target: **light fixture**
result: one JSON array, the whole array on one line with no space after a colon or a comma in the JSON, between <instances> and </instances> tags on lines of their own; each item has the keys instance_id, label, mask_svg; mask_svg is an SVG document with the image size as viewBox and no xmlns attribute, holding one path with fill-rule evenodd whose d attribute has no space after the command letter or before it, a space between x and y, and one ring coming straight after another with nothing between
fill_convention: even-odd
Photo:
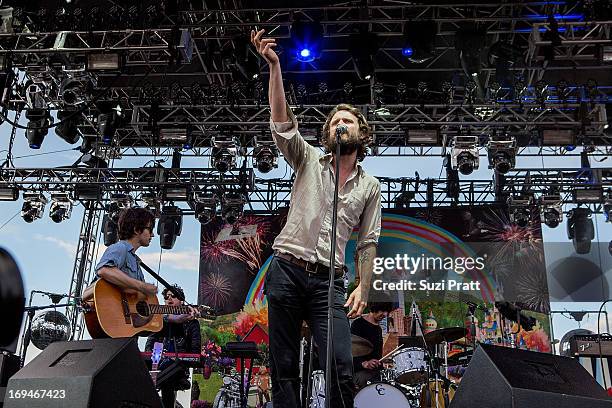
<instances>
[{"instance_id":1,"label":"light fixture","mask_svg":"<svg viewBox=\"0 0 612 408\"><path fill-rule=\"evenodd\" d=\"M51 194L51 203L50 207L49 216L55 223L59 223L70 218L73 205L72 201L69 196L69 194L65 192L55 193Z\"/></svg>"},{"instance_id":2,"label":"light fixture","mask_svg":"<svg viewBox=\"0 0 612 408\"><path fill-rule=\"evenodd\" d=\"M169 146L180 146L186 149L189 149L193 147L193 143L191 135L191 129L185 126L175 126L171 127L163 127L159 129L159 140L162 145Z\"/></svg>"},{"instance_id":3,"label":"light fixture","mask_svg":"<svg viewBox=\"0 0 612 408\"><path fill-rule=\"evenodd\" d=\"M0 189L0 201L16 201L19 197L19 190L17 186L1 186Z\"/></svg>"},{"instance_id":4,"label":"light fixture","mask_svg":"<svg viewBox=\"0 0 612 408\"><path fill-rule=\"evenodd\" d=\"M434 40L437 33L437 26L435 22L430 20L425 21L416 21L406 22L404 26L402 50L402 55L410 61L414 63L422 63L432 58L433 56L433 50Z\"/></svg>"},{"instance_id":5,"label":"light fixture","mask_svg":"<svg viewBox=\"0 0 612 408\"><path fill-rule=\"evenodd\" d=\"M104 243L107 247L115 243L119 240L119 231L118 224L121 211L127 208L132 208L133 200L130 195L122 193L111 194L110 201L106 208L108 212L103 216L102 227L102 231Z\"/></svg>"},{"instance_id":6,"label":"light fixture","mask_svg":"<svg viewBox=\"0 0 612 408\"><path fill-rule=\"evenodd\" d=\"M563 220L563 215L562 202L561 197L559 193L553 192L555 193L549 193L541 196L539 201L540 207L540 221L550 228L556 228Z\"/></svg>"},{"instance_id":7,"label":"light fixture","mask_svg":"<svg viewBox=\"0 0 612 408\"><path fill-rule=\"evenodd\" d=\"M116 53L92 53L87 55L86 63L86 67L88 71L120 71L122 66L122 59L120 55Z\"/></svg>"},{"instance_id":8,"label":"light fixture","mask_svg":"<svg viewBox=\"0 0 612 408\"><path fill-rule=\"evenodd\" d=\"M492 136L487 145L489 165L489 169L494 168L498 173L506 174L510 169L514 168L516 159L516 139L512 137L506 136L501 137L497 136Z\"/></svg>"},{"instance_id":9,"label":"light fixture","mask_svg":"<svg viewBox=\"0 0 612 408\"><path fill-rule=\"evenodd\" d=\"M163 188L163 196L166 201L187 201L189 196L190 190L190 186L185 184L170 184Z\"/></svg>"},{"instance_id":10,"label":"light fixture","mask_svg":"<svg viewBox=\"0 0 612 408\"><path fill-rule=\"evenodd\" d=\"M21 216L25 222L30 223L37 219L41 219L44 213L44 209L47 203L47 199L42 193L38 192L25 192L23 196L24 200L21 212Z\"/></svg>"},{"instance_id":11,"label":"light fixture","mask_svg":"<svg viewBox=\"0 0 612 408\"><path fill-rule=\"evenodd\" d=\"M9 6L0 6L0 34L8 34L13 33L13 8Z\"/></svg>"},{"instance_id":12,"label":"light fixture","mask_svg":"<svg viewBox=\"0 0 612 408\"><path fill-rule=\"evenodd\" d=\"M597 204L603 202L603 188L600 186L586 186L582 187L577 185L572 192L574 201L579 204L584 203L588 203Z\"/></svg>"},{"instance_id":13,"label":"light fixture","mask_svg":"<svg viewBox=\"0 0 612 408\"><path fill-rule=\"evenodd\" d=\"M588 208L582 208L578 207L568 211L567 231L568 239L572 240L575 249L578 254L585 254L590 252L591 244L591 240L595 237L591 210Z\"/></svg>"},{"instance_id":14,"label":"light fixture","mask_svg":"<svg viewBox=\"0 0 612 408\"><path fill-rule=\"evenodd\" d=\"M455 35L455 47L459 55L462 67L466 75L471 78L477 77L481 69L481 54L486 45L486 33L485 31L469 28L458 30Z\"/></svg>"},{"instance_id":15,"label":"light fixture","mask_svg":"<svg viewBox=\"0 0 612 408\"><path fill-rule=\"evenodd\" d=\"M464 175L469 175L476 169L478 169L479 165L478 140L478 136L454 136L451 154L451 163L452 169L456 169Z\"/></svg>"},{"instance_id":16,"label":"light fixture","mask_svg":"<svg viewBox=\"0 0 612 408\"><path fill-rule=\"evenodd\" d=\"M213 138L213 145L211 155L211 166L215 168L218 172L224 173L235 168L237 162L238 150L234 141L218 141Z\"/></svg>"},{"instance_id":17,"label":"light fixture","mask_svg":"<svg viewBox=\"0 0 612 408\"><path fill-rule=\"evenodd\" d=\"M65 78L61 83L59 91L59 96L63 99L65 104L68 105L73 106L84 103L86 100L86 87L84 82L78 79L74 78Z\"/></svg>"},{"instance_id":18,"label":"light fixture","mask_svg":"<svg viewBox=\"0 0 612 408\"><path fill-rule=\"evenodd\" d=\"M296 21L291 24L290 31L293 52L297 60L301 62L312 62L316 59L320 58L322 49L323 37L323 28L321 24L317 22L308 22Z\"/></svg>"},{"instance_id":19,"label":"light fixture","mask_svg":"<svg viewBox=\"0 0 612 408\"><path fill-rule=\"evenodd\" d=\"M576 141L576 132L572 129L542 129L542 144L545 146L571 146L575 145Z\"/></svg>"},{"instance_id":20,"label":"light fixture","mask_svg":"<svg viewBox=\"0 0 612 408\"><path fill-rule=\"evenodd\" d=\"M438 145L440 142L439 133L437 129L429 128L416 128L414 129L410 128L407 130L406 139L407 145L425 146L428 145Z\"/></svg>"},{"instance_id":21,"label":"light fixture","mask_svg":"<svg viewBox=\"0 0 612 408\"><path fill-rule=\"evenodd\" d=\"M243 213L243 209L245 201L243 194L236 192L227 192L222 195L222 217L223 221L229 224L233 224L241 217Z\"/></svg>"},{"instance_id":22,"label":"light fixture","mask_svg":"<svg viewBox=\"0 0 612 408\"><path fill-rule=\"evenodd\" d=\"M183 221L181 209L173 205L163 206L159 222L157 228L157 232L160 238L160 246L164 249L172 249L176 241L177 237L181 235Z\"/></svg>"},{"instance_id":23,"label":"light fixture","mask_svg":"<svg viewBox=\"0 0 612 408\"><path fill-rule=\"evenodd\" d=\"M254 166L262 173L266 173L270 172L273 168L277 168L278 166L277 162L278 158L278 150L274 144L264 144L259 141L258 146L256 146L253 151L253 156Z\"/></svg>"},{"instance_id":24,"label":"light fixture","mask_svg":"<svg viewBox=\"0 0 612 408\"><path fill-rule=\"evenodd\" d=\"M122 113L120 106L116 106L116 107L107 112L99 114L98 118L98 122L99 132L101 136L103 144L108 145L112 144L115 134L120 123Z\"/></svg>"},{"instance_id":25,"label":"light fixture","mask_svg":"<svg viewBox=\"0 0 612 408\"><path fill-rule=\"evenodd\" d=\"M533 196L525 194L518 195L513 195L508 198L507 203L509 208L510 214L510 221L520 227L527 227L531 220L531 207L533 203Z\"/></svg>"},{"instance_id":26,"label":"light fixture","mask_svg":"<svg viewBox=\"0 0 612 408\"><path fill-rule=\"evenodd\" d=\"M48 110L44 109L28 109L26 112L26 117L29 121L27 125L26 136L30 148L35 149L40 149L45 137L48 133L48 129L52 120Z\"/></svg>"},{"instance_id":27,"label":"light fixture","mask_svg":"<svg viewBox=\"0 0 612 408\"><path fill-rule=\"evenodd\" d=\"M609 190L607 194L603 207L603 211L605 219L605 222L610 223L612 223L612 190Z\"/></svg>"},{"instance_id":28,"label":"light fixture","mask_svg":"<svg viewBox=\"0 0 612 408\"><path fill-rule=\"evenodd\" d=\"M216 194L209 192L198 192L194 194L194 195L190 205L192 205L195 212L195 216L198 221L203 225L207 224L215 218L217 210L218 200Z\"/></svg>"},{"instance_id":29,"label":"light fixture","mask_svg":"<svg viewBox=\"0 0 612 408\"><path fill-rule=\"evenodd\" d=\"M349 49L355 70L359 78L363 80L370 80L374 74L375 69L373 61L373 56L378 52L378 39L377 34L363 30L361 32L349 35Z\"/></svg>"},{"instance_id":30,"label":"light fixture","mask_svg":"<svg viewBox=\"0 0 612 408\"><path fill-rule=\"evenodd\" d=\"M86 153L85 155L84 153L80 159L80 162L91 168L108 168L108 163L103 159L91 153Z\"/></svg>"},{"instance_id":31,"label":"light fixture","mask_svg":"<svg viewBox=\"0 0 612 408\"><path fill-rule=\"evenodd\" d=\"M77 143L80 138L78 131L77 122L75 117L72 116L77 116L74 111L61 110L57 112L57 117L59 122L55 128L55 131L58 136L69 144L73 144Z\"/></svg>"},{"instance_id":32,"label":"light fixture","mask_svg":"<svg viewBox=\"0 0 612 408\"><path fill-rule=\"evenodd\" d=\"M151 212L155 217L155 218L159 218L161 213L161 200L156 193L150 191L148 192L143 192L140 199L144 204L144 208Z\"/></svg>"},{"instance_id":33,"label":"light fixture","mask_svg":"<svg viewBox=\"0 0 612 408\"><path fill-rule=\"evenodd\" d=\"M76 184L74 190L74 196L75 200L84 201L97 201L101 200L103 193L102 186L98 185L90 184Z\"/></svg>"}]
</instances>

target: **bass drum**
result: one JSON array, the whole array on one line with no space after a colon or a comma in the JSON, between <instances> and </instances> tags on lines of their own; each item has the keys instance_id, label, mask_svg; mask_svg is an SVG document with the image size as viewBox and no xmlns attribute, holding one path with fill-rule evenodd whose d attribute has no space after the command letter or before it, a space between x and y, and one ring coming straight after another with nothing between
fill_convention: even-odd
<instances>
[{"instance_id":1,"label":"bass drum","mask_svg":"<svg viewBox=\"0 0 612 408\"><path fill-rule=\"evenodd\" d=\"M375 407L406 408L411 408L409 401L403 391L392 385L387 383L378 382L370 384L359 391L355 397L354 402L354 408L371 408Z\"/></svg>"},{"instance_id":2,"label":"bass drum","mask_svg":"<svg viewBox=\"0 0 612 408\"><path fill-rule=\"evenodd\" d=\"M457 387L455 384L450 384L448 391L444 388L442 380L430 380L427 385L422 385L420 399L420 408L448 408L450 403L454 397ZM436 402L436 397L437 399L437 405Z\"/></svg>"}]
</instances>

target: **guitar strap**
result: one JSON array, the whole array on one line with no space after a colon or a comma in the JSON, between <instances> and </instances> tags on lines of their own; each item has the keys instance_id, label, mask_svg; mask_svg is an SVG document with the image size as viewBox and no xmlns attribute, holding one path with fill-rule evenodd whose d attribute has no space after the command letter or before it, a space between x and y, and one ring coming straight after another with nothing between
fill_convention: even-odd
<instances>
[{"instance_id":1,"label":"guitar strap","mask_svg":"<svg viewBox=\"0 0 612 408\"><path fill-rule=\"evenodd\" d=\"M136 254L135 257L141 267L147 271L151 275L168 290L173 293L176 298L182 301L187 305L190 304L177 292L173 286L172 286L164 279L143 262Z\"/></svg>"}]
</instances>

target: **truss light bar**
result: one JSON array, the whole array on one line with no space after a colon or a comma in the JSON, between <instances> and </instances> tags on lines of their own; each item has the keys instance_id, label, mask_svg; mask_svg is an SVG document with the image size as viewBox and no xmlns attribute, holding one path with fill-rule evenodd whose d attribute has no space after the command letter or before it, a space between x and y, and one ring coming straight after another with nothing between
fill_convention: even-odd
<instances>
[{"instance_id":1,"label":"truss light bar","mask_svg":"<svg viewBox=\"0 0 612 408\"><path fill-rule=\"evenodd\" d=\"M440 143L438 130L434 129L408 129L407 134L407 144L420 146L427 145L437 145Z\"/></svg>"},{"instance_id":2,"label":"truss light bar","mask_svg":"<svg viewBox=\"0 0 612 408\"><path fill-rule=\"evenodd\" d=\"M603 202L603 187L576 187L573 192L573 197L575 202L580 203L595 203L595 204Z\"/></svg>"},{"instance_id":3,"label":"truss light bar","mask_svg":"<svg viewBox=\"0 0 612 408\"><path fill-rule=\"evenodd\" d=\"M117 71L121 70L122 64L122 60L120 54L114 53L93 53L87 55L86 65L88 71Z\"/></svg>"},{"instance_id":4,"label":"truss light bar","mask_svg":"<svg viewBox=\"0 0 612 408\"><path fill-rule=\"evenodd\" d=\"M576 141L576 135L574 130L570 129L544 129L542 132L542 142L544 146L563 146L574 145Z\"/></svg>"},{"instance_id":5,"label":"truss light bar","mask_svg":"<svg viewBox=\"0 0 612 408\"><path fill-rule=\"evenodd\" d=\"M5 186L7 187L0 187L0 201L16 201L19 197L19 189L15 186L11 187Z\"/></svg>"}]
</instances>

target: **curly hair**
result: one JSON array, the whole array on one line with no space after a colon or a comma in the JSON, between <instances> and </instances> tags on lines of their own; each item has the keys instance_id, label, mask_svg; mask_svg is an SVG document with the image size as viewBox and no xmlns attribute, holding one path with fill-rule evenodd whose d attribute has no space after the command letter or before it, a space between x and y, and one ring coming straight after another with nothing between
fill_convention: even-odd
<instances>
[{"instance_id":1,"label":"curly hair","mask_svg":"<svg viewBox=\"0 0 612 408\"><path fill-rule=\"evenodd\" d=\"M141 232L146 228L150 226L153 228L155 224L155 217L150 211L144 208L128 208L122 210L119 216L118 226L119 228L119 238L122 240L129 239Z\"/></svg>"},{"instance_id":2,"label":"curly hair","mask_svg":"<svg viewBox=\"0 0 612 408\"><path fill-rule=\"evenodd\" d=\"M173 290L179 295L179 298L177 298L181 301L185 301L185 297L183 289L179 286L175 284L173 285L172 286ZM169 291L169 289L168 288L164 288L164 289L162 292L162 296L164 299Z\"/></svg>"},{"instance_id":3,"label":"curly hair","mask_svg":"<svg viewBox=\"0 0 612 408\"><path fill-rule=\"evenodd\" d=\"M321 139L321 143L325 149L326 154L331 152L329 144L330 130L330 123L334 115L339 111L348 111L357 117L360 137L359 138L361 142L357 150L357 160L362 161L367 154L367 149L373 142L373 138L370 133L371 130L365 117L359 109L349 104L339 104L334 107L327 117L323 129Z\"/></svg>"}]
</instances>

